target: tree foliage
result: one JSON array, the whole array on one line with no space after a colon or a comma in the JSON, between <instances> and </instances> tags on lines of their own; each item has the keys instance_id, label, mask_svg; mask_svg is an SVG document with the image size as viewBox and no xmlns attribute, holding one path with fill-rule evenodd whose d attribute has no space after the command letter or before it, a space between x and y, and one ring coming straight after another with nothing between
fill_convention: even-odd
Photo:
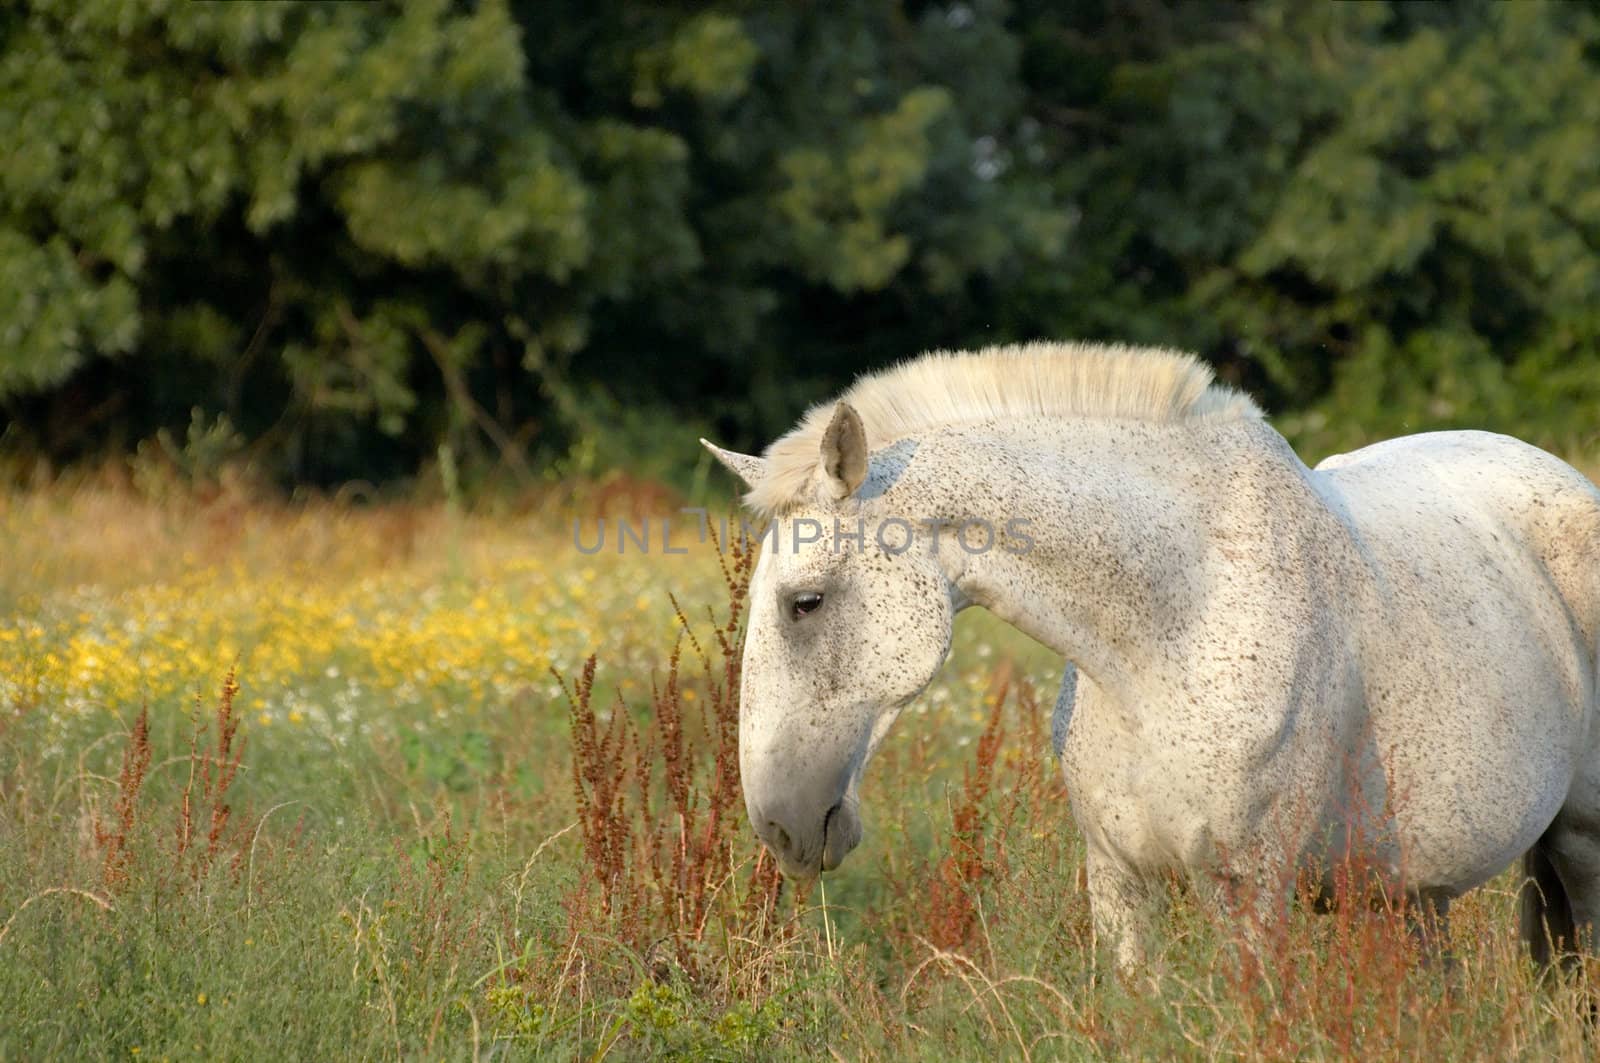
<instances>
[{"instance_id":1,"label":"tree foliage","mask_svg":"<svg viewBox=\"0 0 1600 1063\"><path fill-rule=\"evenodd\" d=\"M1262 396L1297 440L1321 452L1404 430L1470 423L1573 450L1600 444L1600 17L1587 4L1307 5L1281 0L1248 5L850 0L831 5L532 0L197 5L160 0L28 0L0 14L0 191L0 403L10 440L63 458L222 418L284 480L403 477L446 445L526 474L588 472L618 461L659 469L693 460L687 427L753 446L858 370L925 349L1037 337L1118 339L1194 348Z\"/></svg>"}]
</instances>

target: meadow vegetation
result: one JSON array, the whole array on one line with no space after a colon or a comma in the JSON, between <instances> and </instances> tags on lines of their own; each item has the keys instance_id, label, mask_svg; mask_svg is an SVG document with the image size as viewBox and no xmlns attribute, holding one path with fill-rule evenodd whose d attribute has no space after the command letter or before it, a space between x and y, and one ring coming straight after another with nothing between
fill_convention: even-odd
<instances>
[{"instance_id":1,"label":"meadow vegetation","mask_svg":"<svg viewBox=\"0 0 1600 1063\"><path fill-rule=\"evenodd\" d=\"M1420 961L1394 910L1296 911L1265 964L1252 963L1236 927L1177 897L1154 989L1096 972L1079 841L1049 745L1047 719L1060 669L1053 656L983 615L963 617L951 661L886 743L863 788L868 838L841 870L807 892L781 881L757 851L738 791L735 720L746 554L695 543L688 555L578 553L568 521L627 512L603 491L569 504L473 511L448 503L265 502L229 489L152 492L113 476L0 495L0 1058L659 1058L710 1059L1589 1058L1581 1007L1597 969L1538 982L1516 934L1514 873L1456 905L1453 972Z\"/></svg>"}]
</instances>

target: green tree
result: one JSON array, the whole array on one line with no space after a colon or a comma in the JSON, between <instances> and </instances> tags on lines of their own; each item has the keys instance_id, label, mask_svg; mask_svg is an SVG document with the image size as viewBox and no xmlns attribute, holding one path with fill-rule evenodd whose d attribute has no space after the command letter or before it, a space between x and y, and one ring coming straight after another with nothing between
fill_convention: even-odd
<instances>
[{"instance_id":1,"label":"green tree","mask_svg":"<svg viewBox=\"0 0 1600 1063\"><path fill-rule=\"evenodd\" d=\"M1088 160L1074 184L1085 222L1076 260L1055 288L1094 293L1061 316L1068 330L1160 340L1205 351L1230 376L1264 392L1290 434L1318 454L1406 431L1455 426L1492 427L1565 449L1596 449L1600 439L1600 287L1600 19L1582 4L1310 5L1281 2L1240 7L1209 23L1182 9L1140 42L1118 38L1114 8L1098 13L1109 34L1093 36L1094 24L1036 31L1039 51L1073 45L1102 59L1092 83L1036 86L1042 109L1072 105L1089 118L1066 136Z\"/></svg>"},{"instance_id":2,"label":"green tree","mask_svg":"<svg viewBox=\"0 0 1600 1063\"><path fill-rule=\"evenodd\" d=\"M895 5L865 3L829 9L600 3L194 5L145 0L65 4L39 0L0 16L0 131L27 148L0 161L0 243L11 283L0 307L0 398L18 423L73 426L52 449L95 438L93 427L59 411L90 406L133 435L188 421L192 405L226 414L292 477L389 474L413 467L441 440L502 455L584 453L597 463L652 444L650 411L750 409L723 426L744 437L775 428L837 374L952 328L977 280L1060 254L1065 228L1042 180L977 167L973 143L998 143L1020 116L1015 53L998 5L912 17ZM877 347L854 352L839 341L871 324Z\"/></svg>"},{"instance_id":3,"label":"green tree","mask_svg":"<svg viewBox=\"0 0 1600 1063\"><path fill-rule=\"evenodd\" d=\"M0 158L0 405L10 439L63 458L223 418L286 481L409 476L448 444L469 470L497 464L523 477L597 472L619 461L659 472L695 460L687 429L754 446L860 370L927 349L1042 337L1111 339L1194 348L1263 397L1292 436L1316 453L1409 429L1476 424L1568 449L1599 448L1600 18L1591 5L1205 3L857 0L825 5L601 0L419 0L407 3L187 4L162 0L31 0L0 11L0 134L19 147Z\"/></svg>"}]
</instances>

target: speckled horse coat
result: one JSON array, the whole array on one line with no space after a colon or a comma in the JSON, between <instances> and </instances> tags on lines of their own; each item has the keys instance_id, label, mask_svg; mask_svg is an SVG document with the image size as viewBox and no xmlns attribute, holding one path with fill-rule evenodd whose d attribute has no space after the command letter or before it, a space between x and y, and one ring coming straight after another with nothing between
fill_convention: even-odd
<instances>
[{"instance_id":1,"label":"speckled horse coat","mask_svg":"<svg viewBox=\"0 0 1600 1063\"><path fill-rule=\"evenodd\" d=\"M750 821L789 875L832 869L861 838L858 787L863 767L902 707L924 688L946 657L954 613L979 604L1062 654L1068 663L1054 726L1075 818L1087 842L1087 873L1096 930L1125 968L1140 965L1170 870L1212 895L1284 897L1296 871L1326 869L1348 852L1390 875L1443 921L1450 900L1525 856L1524 931L1541 960L1600 917L1600 491L1562 461L1511 438L1470 431L1398 438L1307 468L1246 397L1216 384L1202 363L1174 352L1041 344L925 357L859 381L836 402L819 406L760 458L711 449L750 485L749 504L776 518L753 579L740 720L741 765Z\"/></svg>"}]
</instances>

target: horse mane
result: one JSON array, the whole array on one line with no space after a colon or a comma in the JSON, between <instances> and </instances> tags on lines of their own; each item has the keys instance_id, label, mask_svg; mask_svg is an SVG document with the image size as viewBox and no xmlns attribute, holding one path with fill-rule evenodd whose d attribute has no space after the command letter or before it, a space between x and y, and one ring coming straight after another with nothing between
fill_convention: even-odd
<instances>
[{"instance_id":1,"label":"horse mane","mask_svg":"<svg viewBox=\"0 0 1600 1063\"><path fill-rule=\"evenodd\" d=\"M1247 395L1215 381L1211 368L1192 354L1167 349L1086 343L1035 342L991 347L976 351L934 351L860 378L837 398L811 407L792 430L772 443L765 452L765 473L744 499L756 511L772 515L806 499L821 458L821 439L839 401L849 403L859 413L866 430L868 451L933 428L1014 418L1122 418L1169 423L1261 417L1260 410Z\"/></svg>"}]
</instances>

